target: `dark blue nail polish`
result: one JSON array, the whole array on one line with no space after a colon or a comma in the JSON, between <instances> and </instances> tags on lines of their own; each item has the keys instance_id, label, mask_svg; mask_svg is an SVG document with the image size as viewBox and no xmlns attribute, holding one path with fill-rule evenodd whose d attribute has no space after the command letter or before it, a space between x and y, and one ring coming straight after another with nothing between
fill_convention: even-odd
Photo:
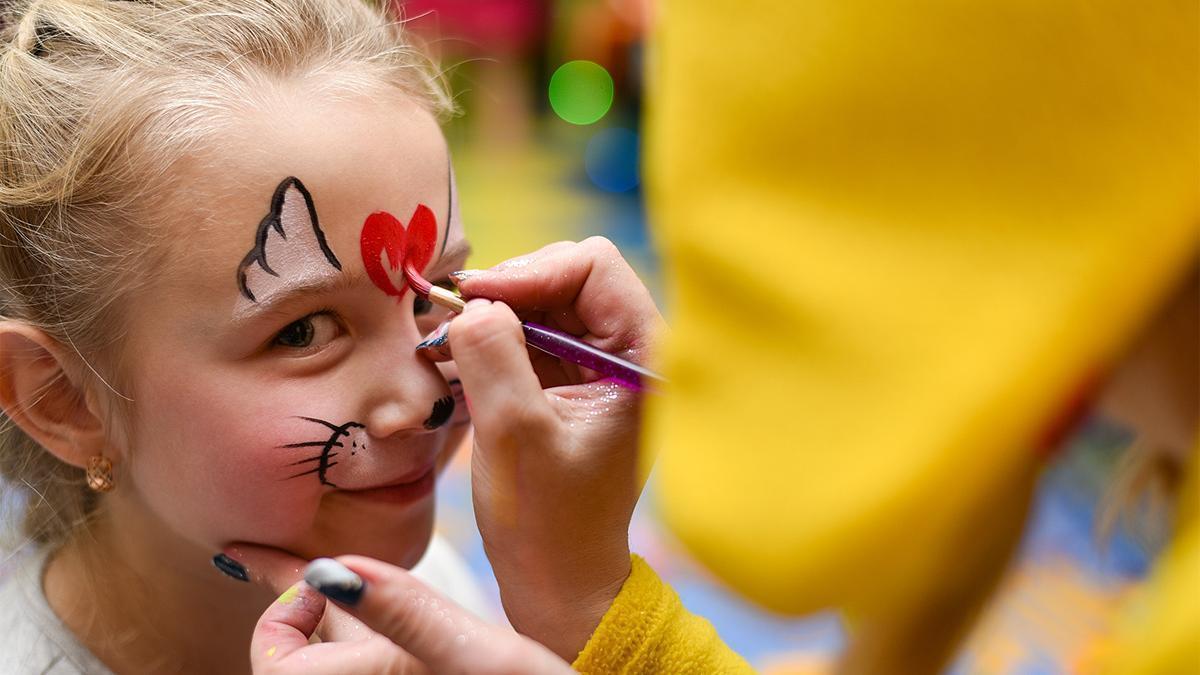
<instances>
[{"instance_id":1,"label":"dark blue nail polish","mask_svg":"<svg viewBox=\"0 0 1200 675\"><path fill-rule=\"evenodd\" d=\"M223 553L215 555L212 559L213 565L221 572L234 579L245 582L249 582L249 578L246 568L239 563Z\"/></svg>"},{"instance_id":2,"label":"dark blue nail polish","mask_svg":"<svg viewBox=\"0 0 1200 675\"><path fill-rule=\"evenodd\" d=\"M481 274L485 271L474 269L469 269L467 270L460 270L449 273L448 276L456 285L467 279Z\"/></svg>"},{"instance_id":3,"label":"dark blue nail polish","mask_svg":"<svg viewBox=\"0 0 1200 675\"><path fill-rule=\"evenodd\" d=\"M333 559L323 558L312 561L305 571L304 578L306 583L334 601L352 606L358 603L364 593L366 585L365 581L355 573Z\"/></svg>"},{"instance_id":4,"label":"dark blue nail polish","mask_svg":"<svg viewBox=\"0 0 1200 675\"><path fill-rule=\"evenodd\" d=\"M441 330L438 334L419 343L415 348L418 350L440 347L446 344L448 340L448 330Z\"/></svg>"}]
</instances>

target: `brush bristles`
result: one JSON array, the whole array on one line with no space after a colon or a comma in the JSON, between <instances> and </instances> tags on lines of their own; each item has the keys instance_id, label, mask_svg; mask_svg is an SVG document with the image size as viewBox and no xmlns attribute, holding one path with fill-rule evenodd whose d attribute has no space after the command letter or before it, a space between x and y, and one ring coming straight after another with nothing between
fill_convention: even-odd
<instances>
[{"instance_id":1,"label":"brush bristles","mask_svg":"<svg viewBox=\"0 0 1200 675\"><path fill-rule=\"evenodd\" d=\"M423 297L428 298L433 287L431 283L423 278L416 270L411 263L406 261L403 266L403 272L406 280L411 288L417 293Z\"/></svg>"},{"instance_id":2,"label":"brush bristles","mask_svg":"<svg viewBox=\"0 0 1200 675\"><path fill-rule=\"evenodd\" d=\"M410 263L406 262L403 266L404 276L409 286L418 294L434 303L459 313L463 311L465 301L456 293L434 285L422 277Z\"/></svg>"}]
</instances>

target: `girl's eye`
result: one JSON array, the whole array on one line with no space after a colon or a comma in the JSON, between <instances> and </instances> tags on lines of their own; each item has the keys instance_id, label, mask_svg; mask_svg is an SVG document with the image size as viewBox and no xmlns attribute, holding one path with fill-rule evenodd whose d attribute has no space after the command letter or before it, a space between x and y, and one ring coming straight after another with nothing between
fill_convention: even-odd
<instances>
[{"instance_id":1,"label":"girl's eye","mask_svg":"<svg viewBox=\"0 0 1200 675\"><path fill-rule=\"evenodd\" d=\"M340 330L340 324L327 312L318 312L291 323L282 329L274 338L273 345L293 349L303 349L326 344L336 338Z\"/></svg>"}]
</instances>

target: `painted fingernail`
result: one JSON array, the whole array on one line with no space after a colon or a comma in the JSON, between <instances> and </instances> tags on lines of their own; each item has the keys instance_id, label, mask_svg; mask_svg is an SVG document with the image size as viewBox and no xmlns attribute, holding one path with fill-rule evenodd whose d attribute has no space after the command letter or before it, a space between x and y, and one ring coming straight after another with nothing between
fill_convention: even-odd
<instances>
[{"instance_id":1,"label":"painted fingernail","mask_svg":"<svg viewBox=\"0 0 1200 675\"><path fill-rule=\"evenodd\" d=\"M296 583L283 592L275 601L279 604L285 605L289 604L299 596L300 590L300 584Z\"/></svg>"},{"instance_id":2,"label":"painted fingernail","mask_svg":"<svg viewBox=\"0 0 1200 675\"><path fill-rule=\"evenodd\" d=\"M421 342L416 345L415 350L421 350L440 347L446 344L448 340L448 333L449 321L441 323L437 329Z\"/></svg>"},{"instance_id":3,"label":"painted fingernail","mask_svg":"<svg viewBox=\"0 0 1200 675\"><path fill-rule=\"evenodd\" d=\"M477 276L484 273L484 270L474 269L467 269L465 270L461 270L449 273L449 277L456 285L461 283L463 280Z\"/></svg>"},{"instance_id":4,"label":"painted fingernail","mask_svg":"<svg viewBox=\"0 0 1200 675\"><path fill-rule=\"evenodd\" d=\"M360 600L366 585L362 578L334 559L328 558L320 558L311 562L305 569L304 578L307 583L327 597L337 602L348 605L355 605Z\"/></svg>"},{"instance_id":5,"label":"painted fingernail","mask_svg":"<svg viewBox=\"0 0 1200 675\"><path fill-rule=\"evenodd\" d=\"M245 567L223 553L213 556L212 561L214 567L226 575L234 579L245 582L249 582L249 577Z\"/></svg>"}]
</instances>

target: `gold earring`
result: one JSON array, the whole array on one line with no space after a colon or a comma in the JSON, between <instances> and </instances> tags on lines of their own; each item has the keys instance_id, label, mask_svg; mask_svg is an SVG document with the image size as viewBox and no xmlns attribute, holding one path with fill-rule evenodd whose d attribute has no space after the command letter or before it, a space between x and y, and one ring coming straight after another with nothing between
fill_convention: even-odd
<instances>
[{"instance_id":1,"label":"gold earring","mask_svg":"<svg viewBox=\"0 0 1200 675\"><path fill-rule=\"evenodd\" d=\"M95 492L103 493L111 491L114 487L114 481L112 471L112 464L110 460L102 455L96 455L89 458L88 465L86 472L86 478L88 487Z\"/></svg>"}]
</instances>

